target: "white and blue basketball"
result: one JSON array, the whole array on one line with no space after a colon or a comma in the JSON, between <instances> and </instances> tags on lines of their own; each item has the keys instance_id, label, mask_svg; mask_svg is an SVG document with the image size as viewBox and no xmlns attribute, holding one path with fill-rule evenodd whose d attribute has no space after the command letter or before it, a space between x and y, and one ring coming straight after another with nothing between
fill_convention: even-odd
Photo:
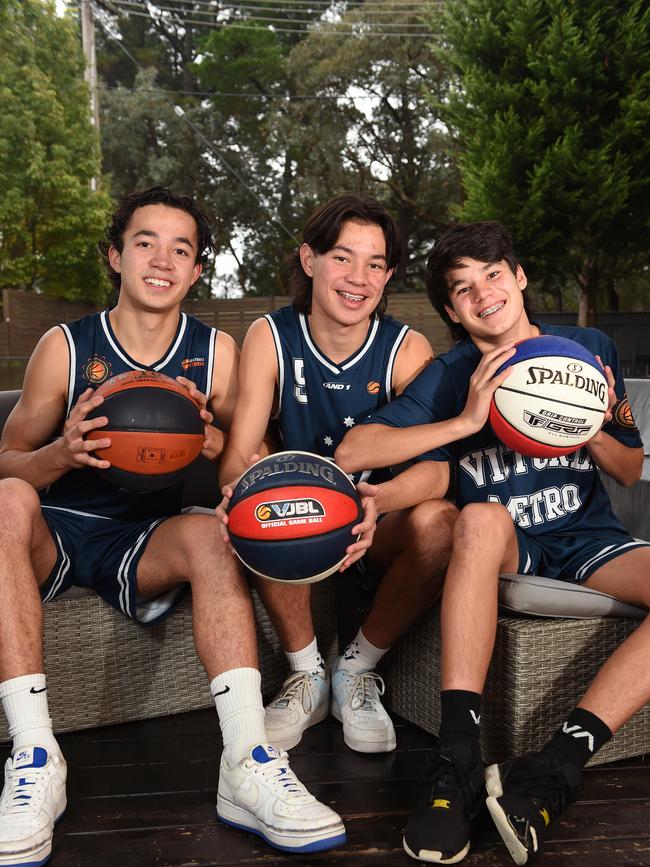
<instances>
[{"instance_id":1,"label":"white and blue basketball","mask_svg":"<svg viewBox=\"0 0 650 867\"><path fill-rule=\"evenodd\" d=\"M582 345L567 338L550 335L541 335L517 343L515 355L500 367L497 374L509 366L513 371L496 391L491 404L489 419L496 434L505 445L522 454L534 457L553 457L569 454L591 439L601 427L608 407L608 383L603 369L594 356Z\"/></svg>"},{"instance_id":2,"label":"white and blue basketball","mask_svg":"<svg viewBox=\"0 0 650 867\"><path fill-rule=\"evenodd\" d=\"M361 501L354 485L346 474L331 461L314 453L285 451L263 458L247 470L236 483L228 510L229 517L228 530L233 548L243 564L256 574L272 580L294 583L312 583L323 579L337 570L345 558L347 547L359 538L351 533L353 528L363 517Z\"/></svg>"}]
</instances>

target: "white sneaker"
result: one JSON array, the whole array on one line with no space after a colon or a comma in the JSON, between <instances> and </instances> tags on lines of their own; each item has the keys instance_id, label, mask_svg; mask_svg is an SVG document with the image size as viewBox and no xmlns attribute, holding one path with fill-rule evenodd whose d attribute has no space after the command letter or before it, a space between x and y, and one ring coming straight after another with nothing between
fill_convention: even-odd
<instances>
[{"instance_id":1,"label":"white sneaker","mask_svg":"<svg viewBox=\"0 0 650 867\"><path fill-rule=\"evenodd\" d=\"M302 671L293 673L285 680L279 692L265 709L265 725L267 736L270 742L284 750L289 750L299 743L305 729L322 721L329 714L329 679L323 674L314 674Z\"/></svg>"},{"instance_id":2,"label":"white sneaker","mask_svg":"<svg viewBox=\"0 0 650 867\"><path fill-rule=\"evenodd\" d=\"M357 751L367 753L388 752L396 749L396 737L393 723L381 703L380 697L385 691L384 683L381 677L373 672L350 672L341 667L342 656L335 661L332 673L332 698L331 709L333 716L343 724L344 741L351 748Z\"/></svg>"},{"instance_id":3,"label":"white sneaker","mask_svg":"<svg viewBox=\"0 0 650 867\"><path fill-rule=\"evenodd\" d=\"M317 801L298 780L289 766L287 753L269 744L260 744L253 748L250 754L233 767L229 767L222 755L218 790L217 815L226 823L257 834L278 849L294 852L313 852L343 845L346 841L345 829L339 816L327 806Z\"/></svg>"},{"instance_id":4,"label":"white sneaker","mask_svg":"<svg viewBox=\"0 0 650 867\"><path fill-rule=\"evenodd\" d=\"M50 754L41 746L19 748L5 763L5 783L0 802L0 866L5 867L38 867L49 859L52 848L53 826L66 809L66 762L60 755Z\"/></svg>"}]
</instances>

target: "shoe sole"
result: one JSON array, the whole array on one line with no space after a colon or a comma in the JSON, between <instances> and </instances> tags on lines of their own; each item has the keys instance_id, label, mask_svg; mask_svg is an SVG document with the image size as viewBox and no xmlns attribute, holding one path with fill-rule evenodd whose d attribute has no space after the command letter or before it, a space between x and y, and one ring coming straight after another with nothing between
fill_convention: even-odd
<instances>
[{"instance_id":1,"label":"shoe sole","mask_svg":"<svg viewBox=\"0 0 650 867\"><path fill-rule=\"evenodd\" d=\"M332 701L331 710L332 714L343 726L344 741L346 745L355 751L363 753L381 753L394 751L396 748L396 739L394 729L391 736L377 741L370 741L366 739L358 739L348 733L345 728L339 706Z\"/></svg>"},{"instance_id":2,"label":"shoe sole","mask_svg":"<svg viewBox=\"0 0 650 867\"><path fill-rule=\"evenodd\" d=\"M403 841L403 847L406 853L413 859L429 863L448 864L454 864L459 862L466 857L470 848L470 842L459 852L449 858L443 858L440 852L435 852L431 850L420 850L420 853L417 855L410 849L404 838Z\"/></svg>"},{"instance_id":3,"label":"shoe sole","mask_svg":"<svg viewBox=\"0 0 650 867\"><path fill-rule=\"evenodd\" d=\"M329 715L329 707L326 706L318 712L298 734L290 737L277 737L272 735L267 728L266 732L268 740L273 746L278 747L284 750L288 751L299 744L305 731L323 721Z\"/></svg>"},{"instance_id":4,"label":"shoe sole","mask_svg":"<svg viewBox=\"0 0 650 867\"><path fill-rule=\"evenodd\" d=\"M530 852L520 841L510 823L507 816L498 800L503 794L503 787L498 764L486 767L485 781L488 794L486 804L495 825L514 862L518 865L523 865L527 864Z\"/></svg>"},{"instance_id":5,"label":"shoe sole","mask_svg":"<svg viewBox=\"0 0 650 867\"><path fill-rule=\"evenodd\" d=\"M255 834L259 836L276 849L289 852L316 852L330 849L344 845L347 839L343 824L334 825L331 830L324 831L320 837L312 837L311 842L298 842L306 839L302 832L294 832L296 836L292 837L288 834L281 834L276 830L270 828L258 818L251 813L219 796L217 803L217 814L220 820L229 825Z\"/></svg>"},{"instance_id":6,"label":"shoe sole","mask_svg":"<svg viewBox=\"0 0 650 867\"><path fill-rule=\"evenodd\" d=\"M47 841L36 850L21 856L22 860L15 860L16 855L6 856L0 856L0 863L1 867L40 867L46 863L51 857L53 842L51 836ZM64 816L66 806L65 804L63 810L55 820L53 825L56 825ZM30 860L23 860L26 858Z\"/></svg>"}]
</instances>

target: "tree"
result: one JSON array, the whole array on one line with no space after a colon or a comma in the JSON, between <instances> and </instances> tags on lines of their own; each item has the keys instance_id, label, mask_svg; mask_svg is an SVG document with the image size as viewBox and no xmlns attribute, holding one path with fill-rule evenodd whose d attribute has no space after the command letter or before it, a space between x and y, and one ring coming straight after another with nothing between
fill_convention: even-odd
<instances>
[{"instance_id":1,"label":"tree","mask_svg":"<svg viewBox=\"0 0 650 867\"><path fill-rule=\"evenodd\" d=\"M442 147L447 135L428 106L427 92L439 90L440 68L429 47L427 25L398 0L377 0L345 6L281 7L262 0L253 8L223 5L206 11L206 4L168 0L164 5L150 2L137 11L135 23L119 13L107 22L138 64L159 56L165 68L129 79L128 69L99 55L110 86L102 100L102 130L105 171L111 174L114 185L159 182L194 190L214 214L218 251L231 253L237 263L236 285L245 293L274 294L286 292L284 262L308 213L327 197L349 190L377 196L395 213L415 255L408 264L406 254L397 285L421 288L421 260L428 251L433 234L450 222L450 203L459 197L455 169ZM181 89L179 64L167 49L191 28L195 60L190 66L192 90ZM123 0L99 0L105 7L128 12ZM185 121L174 116L174 105L184 107ZM115 40L107 39L106 46L116 56Z\"/></svg>"},{"instance_id":2,"label":"tree","mask_svg":"<svg viewBox=\"0 0 650 867\"><path fill-rule=\"evenodd\" d=\"M83 79L84 64L77 27L73 19L56 17L53 3L40 0L4 0L0 5L0 49L3 59L0 75L2 110L0 114L0 287L35 289L69 298L104 299L108 286L95 247L104 225L109 202L105 192L90 192L91 179L100 177L99 153L96 133L91 123L88 91Z\"/></svg>"},{"instance_id":3,"label":"tree","mask_svg":"<svg viewBox=\"0 0 650 867\"><path fill-rule=\"evenodd\" d=\"M579 323L593 323L598 306L607 297L615 303L617 282L634 279L649 262L648 244L650 209L650 6L639 0L481 0L447 0L441 19L440 51L453 72L450 87L441 104L443 116L455 134L465 200L458 216L466 220L496 218L509 226L532 274L543 290L556 293L569 286L578 292Z\"/></svg>"},{"instance_id":4,"label":"tree","mask_svg":"<svg viewBox=\"0 0 650 867\"><path fill-rule=\"evenodd\" d=\"M337 32L323 33L316 29L292 51L290 62L299 93L320 95L320 100L307 99L293 104L284 133L299 155L296 170L297 185L320 197L347 189L376 196L394 213L400 226L404 247L398 282L403 289L422 289L421 263L430 250L432 238L451 222L450 206L458 200L457 174L448 156L447 132L430 106L429 95L440 93L444 74L427 39L421 38L427 31L419 15L396 0L354 6L341 20ZM378 14L385 16L378 25Z\"/></svg>"}]
</instances>

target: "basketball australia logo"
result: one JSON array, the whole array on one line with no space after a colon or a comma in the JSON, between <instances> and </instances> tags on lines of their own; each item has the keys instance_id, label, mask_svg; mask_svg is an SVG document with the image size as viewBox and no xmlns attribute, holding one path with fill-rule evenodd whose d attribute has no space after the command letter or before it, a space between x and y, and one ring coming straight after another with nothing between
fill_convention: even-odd
<instances>
[{"instance_id":1,"label":"basketball australia logo","mask_svg":"<svg viewBox=\"0 0 650 867\"><path fill-rule=\"evenodd\" d=\"M95 355L91 358L89 358L83 368L82 377L94 385L99 385L109 378L111 373L111 364L102 356Z\"/></svg>"},{"instance_id":2,"label":"basketball australia logo","mask_svg":"<svg viewBox=\"0 0 650 867\"><path fill-rule=\"evenodd\" d=\"M258 505L255 511L255 517L262 526L271 526L313 523L319 523L326 514L323 505L316 499L308 497L304 498L265 502Z\"/></svg>"},{"instance_id":3,"label":"basketball australia logo","mask_svg":"<svg viewBox=\"0 0 650 867\"><path fill-rule=\"evenodd\" d=\"M367 383L367 390L369 394L375 395L379 393L380 389L380 384L377 380L372 380Z\"/></svg>"},{"instance_id":4,"label":"basketball australia logo","mask_svg":"<svg viewBox=\"0 0 650 867\"><path fill-rule=\"evenodd\" d=\"M632 412L627 395L625 395L614 407L612 411L613 415L613 419L619 427L630 430L638 430Z\"/></svg>"}]
</instances>

